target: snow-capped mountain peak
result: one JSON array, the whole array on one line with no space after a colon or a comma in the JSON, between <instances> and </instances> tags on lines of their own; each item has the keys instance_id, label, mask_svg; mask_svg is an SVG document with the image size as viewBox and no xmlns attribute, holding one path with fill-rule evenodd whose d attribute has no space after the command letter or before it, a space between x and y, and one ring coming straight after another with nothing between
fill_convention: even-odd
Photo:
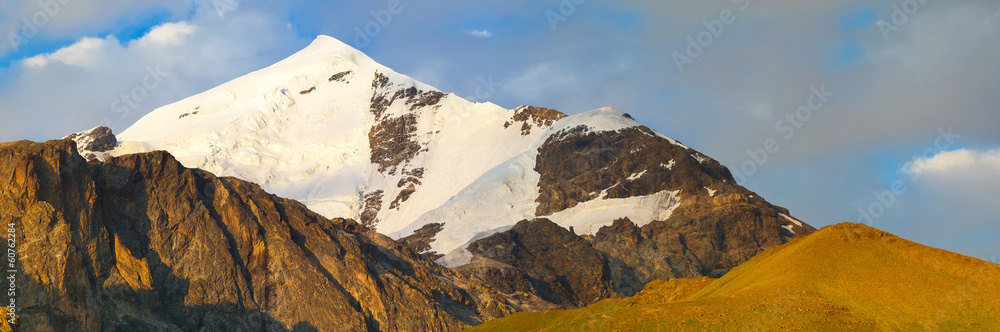
<instances>
[{"instance_id":1,"label":"snow-capped mountain peak","mask_svg":"<svg viewBox=\"0 0 1000 332\"><path fill-rule=\"evenodd\" d=\"M304 49L273 65L228 82L210 90L153 111L119 135L122 144L110 154L116 155L154 150L168 150L187 166L205 169L221 175L238 177L258 183L271 192L300 200L323 215L359 218L387 233L405 226L419 215L445 202L448 198L487 170L523 151L544 130L529 130L540 123L524 111L522 122L514 120L516 110L507 110L493 104L469 102L397 73L375 62L366 55L331 37L321 36ZM503 126L505 122L518 122L517 127Z\"/></svg>"},{"instance_id":2,"label":"snow-capped mountain peak","mask_svg":"<svg viewBox=\"0 0 1000 332\"><path fill-rule=\"evenodd\" d=\"M111 156L166 149L187 167L204 169L221 176L233 176L259 184L269 192L300 201L323 216L350 218L398 239L415 233L428 234L425 251L446 255L439 262L457 266L469 261L464 246L472 241L508 228L523 219L544 217L588 235L624 216L640 225L668 218L687 196L698 195L689 188L720 188L729 174L721 165L669 138L644 127L628 115L608 107L569 116L552 109L524 106L509 110L490 103L474 103L441 91L380 65L365 54L333 38L321 36L304 49L275 64L151 112L119 135L119 145L107 154ZM673 172L710 173L697 179L697 186L680 185ZM653 151L640 157L627 155L644 149Z\"/></svg>"}]
</instances>

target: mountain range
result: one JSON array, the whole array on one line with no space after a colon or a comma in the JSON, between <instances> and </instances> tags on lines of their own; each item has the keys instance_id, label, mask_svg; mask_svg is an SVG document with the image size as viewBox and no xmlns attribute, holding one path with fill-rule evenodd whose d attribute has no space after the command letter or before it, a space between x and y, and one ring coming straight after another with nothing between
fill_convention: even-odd
<instances>
[{"instance_id":1,"label":"mountain range","mask_svg":"<svg viewBox=\"0 0 1000 332\"><path fill-rule=\"evenodd\" d=\"M677 307L682 324L697 329L727 328L761 307L743 305L758 299L806 299L795 308L824 310L795 325L762 325L807 328L826 313L873 328L908 328L915 325L882 323L877 316L855 314L854 303L821 291L840 269L856 269L857 261L829 259L817 255L859 255L873 262L891 262L904 271L942 268L940 290L974 277L953 270L979 264L961 257L953 268L938 260L899 260L897 251L856 247L873 237L892 244L903 241L859 226L837 226L857 234L849 242L825 240L832 231L818 230L739 184L721 163L609 107L568 114L544 107L526 106L507 109L494 104L471 102L399 74L336 39L320 36L303 50L275 64L149 113L119 135L100 127L47 142L0 143L0 218L23 236L18 248L20 291L17 327L39 330L367 330L371 331L460 330L520 312L573 309L621 317L647 317L620 308L623 302L645 314ZM771 265L754 263L801 246L824 267L805 264ZM572 326L641 329L656 318L621 322L561 319ZM545 328L537 318L560 314L516 315L484 328ZM859 288L870 271L862 269L836 281ZM698 300L720 304L691 311L673 303ZM894 290L922 294L916 279ZM977 327L986 310L956 326ZM746 284L734 290L722 286L741 276ZM904 307L917 313L947 305ZM730 317L717 325L703 315ZM895 310L906 303L889 301L886 308ZM781 262L808 261L796 255Z\"/></svg>"},{"instance_id":2,"label":"mountain range","mask_svg":"<svg viewBox=\"0 0 1000 332\"><path fill-rule=\"evenodd\" d=\"M159 150L168 151L186 167L203 169L222 176L232 176L256 183L270 193L297 200L328 218L349 218L398 240L430 225L437 233L428 238L426 252L439 255L438 262L454 268L472 260L465 247L473 241L504 230L525 219L546 218L582 234L595 235L601 227L626 217L638 226L669 219L675 211L705 200L740 201L759 208L769 237L784 238L813 229L736 185L728 171L714 160L636 122L628 115L606 107L570 116L553 109L526 106L508 110L493 104L470 102L397 73L334 38L320 36L305 49L276 64L149 113L119 135L117 146L105 151L83 150L99 158Z\"/></svg>"}]
</instances>

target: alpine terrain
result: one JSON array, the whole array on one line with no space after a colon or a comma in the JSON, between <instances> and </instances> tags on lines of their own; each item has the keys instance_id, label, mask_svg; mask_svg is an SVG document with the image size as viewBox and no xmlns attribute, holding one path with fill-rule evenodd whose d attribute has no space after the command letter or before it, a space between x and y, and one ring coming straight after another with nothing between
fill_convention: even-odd
<instances>
[{"instance_id":1,"label":"alpine terrain","mask_svg":"<svg viewBox=\"0 0 1000 332\"><path fill-rule=\"evenodd\" d=\"M121 133L100 127L44 143L23 141L0 144L0 218L22 236L17 248L20 288L19 327L37 330L370 330L460 330L521 311L580 308L607 299L633 296L654 280L721 276L760 253L813 233L815 229L735 182L729 170L717 161L637 122L629 115L610 108L568 114L544 107L524 106L508 110L495 104L470 102L397 73L334 38L321 36L306 48L283 61L152 112Z\"/></svg>"},{"instance_id":2,"label":"alpine terrain","mask_svg":"<svg viewBox=\"0 0 1000 332\"><path fill-rule=\"evenodd\" d=\"M165 149L186 166L247 180L278 196L295 199L328 218L349 218L393 238L420 237L409 241L444 265L454 267L469 263L473 256L466 248L473 241L510 229L520 220L544 218L581 235L597 235L600 228L624 217L637 227L672 219L682 219L702 230L685 241L700 246L703 239L722 252L737 250L735 257L706 258L730 267L760 249L812 231L811 227L734 183L728 170L714 160L636 122L628 115L607 107L570 116L552 109L524 106L509 110L490 103L473 103L396 73L334 38L321 36L305 49L276 64L152 112L118 135L119 145L107 152L83 149L99 158Z\"/></svg>"}]
</instances>

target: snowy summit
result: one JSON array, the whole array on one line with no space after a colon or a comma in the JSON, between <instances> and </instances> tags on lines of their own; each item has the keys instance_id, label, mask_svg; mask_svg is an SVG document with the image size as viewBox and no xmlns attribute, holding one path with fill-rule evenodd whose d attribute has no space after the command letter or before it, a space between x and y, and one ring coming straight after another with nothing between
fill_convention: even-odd
<instances>
[{"instance_id":1,"label":"snowy summit","mask_svg":"<svg viewBox=\"0 0 1000 332\"><path fill-rule=\"evenodd\" d=\"M519 221L543 216L567 228L571 226L579 233L594 234L601 227L625 216L639 225L667 218L683 197L681 190L667 190L611 199L607 192L616 188L613 183L566 204L557 209L539 208L564 195L543 195L539 169L542 146L570 137L642 128L643 133L683 150L696 159L704 156L642 126L626 114L607 108L567 116L555 110L524 106L509 110L491 103L473 103L397 73L334 38L321 36L301 51L280 62L191 97L152 111L118 136L119 145L109 152L94 152L99 158L166 149L187 167L204 169L221 176L232 176L257 183L275 195L296 199L325 216L351 218L394 238L403 238L431 223L442 225L430 242L430 251L445 255L438 261L451 267L469 262L464 247L471 241L507 229ZM638 169L617 182L634 181L647 175ZM673 164L674 160L662 160L662 164Z\"/></svg>"}]
</instances>

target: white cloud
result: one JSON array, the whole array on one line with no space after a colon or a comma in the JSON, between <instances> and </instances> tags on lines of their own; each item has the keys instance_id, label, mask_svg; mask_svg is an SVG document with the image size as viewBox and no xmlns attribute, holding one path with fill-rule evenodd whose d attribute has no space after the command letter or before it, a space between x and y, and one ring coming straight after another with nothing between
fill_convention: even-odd
<instances>
[{"instance_id":1,"label":"white cloud","mask_svg":"<svg viewBox=\"0 0 1000 332\"><path fill-rule=\"evenodd\" d=\"M72 66L89 67L96 65L99 60L98 54L106 52L106 48L117 44L117 39L110 35L107 39L95 38L84 38L71 45L62 48L52 53L38 55L24 60L23 64L28 67L38 69L46 66L50 63L54 62Z\"/></svg>"},{"instance_id":2,"label":"white cloud","mask_svg":"<svg viewBox=\"0 0 1000 332\"><path fill-rule=\"evenodd\" d=\"M481 30L472 30L468 31L468 34L474 37L481 38L489 38L493 36L493 33L488 30L485 29Z\"/></svg>"},{"instance_id":3,"label":"white cloud","mask_svg":"<svg viewBox=\"0 0 1000 332\"><path fill-rule=\"evenodd\" d=\"M965 149L943 152L928 158L920 158L914 161L911 168L913 172L923 175L954 176L959 175L963 176L974 175L992 175L996 177L1000 177L1000 150L984 151L983 152Z\"/></svg>"},{"instance_id":4,"label":"white cloud","mask_svg":"<svg viewBox=\"0 0 1000 332\"><path fill-rule=\"evenodd\" d=\"M171 22L160 25L154 28L141 38L137 42L146 47L155 46L172 46L177 45L183 42L184 38L194 33L197 27L189 22Z\"/></svg>"},{"instance_id":5,"label":"white cloud","mask_svg":"<svg viewBox=\"0 0 1000 332\"><path fill-rule=\"evenodd\" d=\"M16 61L3 73L6 81L0 83L0 100L4 101L2 118L18 121L0 121L0 133L9 140L18 139L42 140L59 138L69 133L105 124L119 133L151 110L206 90L224 82L274 63L306 45L309 40L297 41L294 30L285 29L287 21L254 11L242 9L228 13L223 20L212 12L196 15L192 19L162 24L150 30L146 35L125 43L113 35L102 38L85 37L54 52Z\"/></svg>"},{"instance_id":6,"label":"white cloud","mask_svg":"<svg viewBox=\"0 0 1000 332\"><path fill-rule=\"evenodd\" d=\"M915 180L898 199L901 205L891 207L903 215L896 220L883 223L889 232L896 232L920 243L977 257L1000 253L1000 242L996 241L1000 226L997 220L1000 210L997 200L1000 195L1000 150L982 151L963 149L939 153L933 156L918 159L911 165Z\"/></svg>"},{"instance_id":7,"label":"white cloud","mask_svg":"<svg viewBox=\"0 0 1000 332\"><path fill-rule=\"evenodd\" d=\"M120 0L87 0L57 1L0 1L0 31L4 32L3 41L0 45L0 56L16 50L7 42L8 32L18 33L32 43L34 38L47 39L55 38L60 39L103 30L144 19L151 10L161 13L171 13L169 19L180 19L180 15L186 14L192 2L203 2L199 0L154 0L142 1ZM25 29L25 20L31 23L29 28Z\"/></svg>"},{"instance_id":8,"label":"white cloud","mask_svg":"<svg viewBox=\"0 0 1000 332\"><path fill-rule=\"evenodd\" d=\"M187 22L171 22L154 27L143 37L124 45L113 35L103 38L85 37L70 45L51 53L37 55L23 60L22 64L29 69L38 70L55 63L75 67L97 67L103 64L109 64L108 60L118 55L135 58L137 51L155 51L166 47L183 46L186 38L197 30L197 26Z\"/></svg>"}]
</instances>

